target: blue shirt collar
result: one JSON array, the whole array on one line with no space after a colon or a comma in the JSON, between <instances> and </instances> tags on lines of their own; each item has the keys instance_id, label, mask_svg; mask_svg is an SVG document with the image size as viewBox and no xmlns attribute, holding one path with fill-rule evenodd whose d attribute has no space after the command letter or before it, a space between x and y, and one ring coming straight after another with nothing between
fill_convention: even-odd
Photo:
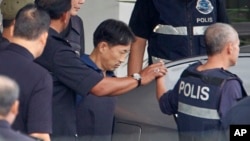
<instances>
[{"instance_id":1,"label":"blue shirt collar","mask_svg":"<svg viewBox=\"0 0 250 141\"><path fill-rule=\"evenodd\" d=\"M88 67L93 69L94 70L99 73L102 73L102 70L99 68L98 67L95 63L96 62L94 62L90 59L89 55L83 54L85 55L82 55L80 59L81 59L81 61L85 63ZM115 77L115 75L113 71L106 71L106 75L111 77Z\"/></svg>"}]
</instances>

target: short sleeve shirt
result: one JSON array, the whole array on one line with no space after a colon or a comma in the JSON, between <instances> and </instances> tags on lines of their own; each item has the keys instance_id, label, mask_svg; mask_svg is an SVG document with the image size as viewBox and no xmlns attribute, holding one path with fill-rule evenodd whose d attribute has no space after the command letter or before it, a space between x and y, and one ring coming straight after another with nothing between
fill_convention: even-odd
<instances>
[{"instance_id":1,"label":"short sleeve shirt","mask_svg":"<svg viewBox=\"0 0 250 141\"><path fill-rule=\"evenodd\" d=\"M0 70L0 74L8 76L13 79L17 82L20 88L20 92L19 101L20 101L19 108L19 113L16 118L13 124L13 128L27 134L34 133L52 133L52 80L51 76L46 69L43 68L39 65L33 62L34 58L30 52L26 49L16 44L11 43L5 50L0 52L0 64L1 68Z\"/></svg>"},{"instance_id":2,"label":"short sleeve shirt","mask_svg":"<svg viewBox=\"0 0 250 141\"><path fill-rule=\"evenodd\" d=\"M35 61L39 64L45 68L51 73L53 80L53 132L52 136L68 136L75 137L76 133L76 115L75 111L76 99L76 93L81 95L85 95L89 93L93 86L94 86L104 78L101 75L87 67L83 62L81 62L79 58L72 49L69 43L62 38L56 31L50 28L49 35L43 54Z\"/></svg>"}]
</instances>

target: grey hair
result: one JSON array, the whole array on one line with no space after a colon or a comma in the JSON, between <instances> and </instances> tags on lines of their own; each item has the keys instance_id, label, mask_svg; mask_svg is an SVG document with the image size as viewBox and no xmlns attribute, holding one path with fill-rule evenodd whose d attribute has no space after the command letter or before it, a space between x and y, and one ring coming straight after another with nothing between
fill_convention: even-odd
<instances>
[{"instance_id":1,"label":"grey hair","mask_svg":"<svg viewBox=\"0 0 250 141\"><path fill-rule=\"evenodd\" d=\"M0 76L0 114L1 116L5 116L9 113L12 106L17 99L18 101L19 93L19 87L17 83L12 79L8 77L1 75Z\"/></svg>"},{"instance_id":2,"label":"grey hair","mask_svg":"<svg viewBox=\"0 0 250 141\"><path fill-rule=\"evenodd\" d=\"M223 49L225 45L231 42L235 42L238 38L238 34L234 28L231 25L223 23L216 23L211 25L206 29L205 34L205 39L207 54L208 56L212 56L212 55L220 53Z\"/></svg>"}]
</instances>

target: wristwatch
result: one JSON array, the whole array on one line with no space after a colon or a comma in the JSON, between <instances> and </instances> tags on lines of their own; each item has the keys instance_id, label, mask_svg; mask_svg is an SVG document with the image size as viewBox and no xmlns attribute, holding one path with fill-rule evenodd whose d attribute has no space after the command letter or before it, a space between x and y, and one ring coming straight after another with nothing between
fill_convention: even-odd
<instances>
[{"instance_id":1,"label":"wristwatch","mask_svg":"<svg viewBox=\"0 0 250 141\"><path fill-rule=\"evenodd\" d=\"M138 85L137 86L138 88L141 84L141 75L139 73L135 73L131 75L136 81L137 79Z\"/></svg>"}]
</instances>

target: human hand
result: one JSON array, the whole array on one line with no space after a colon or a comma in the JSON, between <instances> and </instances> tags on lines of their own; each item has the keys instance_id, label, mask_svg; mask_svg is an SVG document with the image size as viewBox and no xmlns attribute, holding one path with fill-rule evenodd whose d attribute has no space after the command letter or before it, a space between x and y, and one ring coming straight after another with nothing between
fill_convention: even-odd
<instances>
[{"instance_id":1,"label":"human hand","mask_svg":"<svg viewBox=\"0 0 250 141\"><path fill-rule=\"evenodd\" d=\"M156 78L165 76L167 72L167 68L165 67L163 62L161 60L160 62L153 64L145 68L140 72L141 78L141 84L144 85L148 84L149 83Z\"/></svg>"}]
</instances>

